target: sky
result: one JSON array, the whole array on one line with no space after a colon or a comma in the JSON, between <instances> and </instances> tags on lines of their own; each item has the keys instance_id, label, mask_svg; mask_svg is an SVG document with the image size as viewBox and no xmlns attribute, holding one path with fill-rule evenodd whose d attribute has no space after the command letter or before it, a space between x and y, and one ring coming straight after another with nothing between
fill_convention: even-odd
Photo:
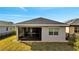
<instances>
[{"instance_id":1,"label":"sky","mask_svg":"<svg viewBox=\"0 0 79 59\"><path fill-rule=\"evenodd\" d=\"M79 18L79 7L0 7L0 21L8 21L16 23L28 20L35 18L41 17L48 18L49 19L58 21L63 22L67 21L72 19Z\"/></svg>"}]
</instances>

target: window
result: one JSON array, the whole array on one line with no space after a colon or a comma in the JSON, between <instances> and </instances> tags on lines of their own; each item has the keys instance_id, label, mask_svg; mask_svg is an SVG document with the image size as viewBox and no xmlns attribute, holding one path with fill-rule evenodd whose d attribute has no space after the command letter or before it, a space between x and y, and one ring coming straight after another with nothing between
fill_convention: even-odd
<instances>
[{"instance_id":1,"label":"window","mask_svg":"<svg viewBox=\"0 0 79 59\"><path fill-rule=\"evenodd\" d=\"M59 29L57 28L49 28L49 35L58 35L58 33Z\"/></svg>"},{"instance_id":2,"label":"window","mask_svg":"<svg viewBox=\"0 0 79 59\"><path fill-rule=\"evenodd\" d=\"M75 32L78 33L79 33L79 27L75 27Z\"/></svg>"},{"instance_id":3,"label":"window","mask_svg":"<svg viewBox=\"0 0 79 59\"><path fill-rule=\"evenodd\" d=\"M53 35L53 28L49 28L49 35Z\"/></svg>"},{"instance_id":4,"label":"window","mask_svg":"<svg viewBox=\"0 0 79 59\"><path fill-rule=\"evenodd\" d=\"M10 30L12 30L12 27L10 27Z\"/></svg>"},{"instance_id":5,"label":"window","mask_svg":"<svg viewBox=\"0 0 79 59\"><path fill-rule=\"evenodd\" d=\"M8 27L6 27L6 31L8 31Z\"/></svg>"},{"instance_id":6,"label":"window","mask_svg":"<svg viewBox=\"0 0 79 59\"><path fill-rule=\"evenodd\" d=\"M54 35L58 35L59 28L58 30L58 28L54 28Z\"/></svg>"}]
</instances>

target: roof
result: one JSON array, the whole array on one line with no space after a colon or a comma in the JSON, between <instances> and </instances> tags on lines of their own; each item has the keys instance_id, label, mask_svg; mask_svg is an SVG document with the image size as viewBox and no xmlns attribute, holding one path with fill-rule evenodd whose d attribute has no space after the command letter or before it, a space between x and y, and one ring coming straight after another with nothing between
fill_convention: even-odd
<instances>
[{"instance_id":1,"label":"roof","mask_svg":"<svg viewBox=\"0 0 79 59\"><path fill-rule=\"evenodd\" d=\"M0 24L13 24L13 22L1 21L0 20Z\"/></svg>"},{"instance_id":2,"label":"roof","mask_svg":"<svg viewBox=\"0 0 79 59\"><path fill-rule=\"evenodd\" d=\"M0 21L0 26L12 26L13 24L13 22L4 21Z\"/></svg>"},{"instance_id":3,"label":"roof","mask_svg":"<svg viewBox=\"0 0 79 59\"><path fill-rule=\"evenodd\" d=\"M66 22L67 24L72 25L79 25L79 18L75 18L77 19L73 19Z\"/></svg>"},{"instance_id":4,"label":"roof","mask_svg":"<svg viewBox=\"0 0 79 59\"><path fill-rule=\"evenodd\" d=\"M23 26L21 27L25 26L23 27L27 26L27 27L31 26L35 27L33 26L37 27L46 26L69 26L65 23L64 23L52 20L40 17L38 18L37 18L26 21L18 23L15 25L20 27Z\"/></svg>"},{"instance_id":5,"label":"roof","mask_svg":"<svg viewBox=\"0 0 79 59\"><path fill-rule=\"evenodd\" d=\"M44 18L40 17L38 18L37 18L26 21L18 23L16 24L65 24L57 21L56 21Z\"/></svg>"}]
</instances>

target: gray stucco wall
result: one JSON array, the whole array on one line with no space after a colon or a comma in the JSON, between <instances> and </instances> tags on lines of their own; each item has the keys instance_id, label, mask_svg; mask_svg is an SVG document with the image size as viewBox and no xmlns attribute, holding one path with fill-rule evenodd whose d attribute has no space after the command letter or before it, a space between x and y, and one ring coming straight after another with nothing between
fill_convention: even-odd
<instances>
[{"instance_id":1,"label":"gray stucco wall","mask_svg":"<svg viewBox=\"0 0 79 59\"><path fill-rule=\"evenodd\" d=\"M0 29L0 33L8 33L12 31L12 28L10 27L2 27L1 25ZM8 28L8 31L5 29Z\"/></svg>"},{"instance_id":2,"label":"gray stucco wall","mask_svg":"<svg viewBox=\"0 0 79 59\"><path fill-rule=\"evenodd\" d=\"M66 42L66 38L65 40L66 36L65 27L42 27L42 41L47 42ZM59 35L49 35L49 28L59 28Z\"/></svg>"}]
</instances>

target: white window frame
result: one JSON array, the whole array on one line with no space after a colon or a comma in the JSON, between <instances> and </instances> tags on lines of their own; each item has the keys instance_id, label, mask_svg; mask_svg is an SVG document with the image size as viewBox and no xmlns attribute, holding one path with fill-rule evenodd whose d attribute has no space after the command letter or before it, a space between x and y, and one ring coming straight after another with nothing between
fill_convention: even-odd
<instances>
[{"instance_id":1,"label":"white window frame","mask_svg":"<svg viewBox=\"0 0 79 59\"><path fill-rule=\"evenodd\" d=\"M78 33L79 33L79 27L75 27L75 32Z\"/></svg>"},{"instance_id":2,"label":"white window frame","mask_svg":"<svg viewBox=\"0 0 79 59\"><path fill-rule=\"evenodd\" d=\"M49 28L49 35L53 35L58 36L59 34L59 28ZM57 31L57 35L56 33Z\"/></svg>"}]
</instances>

